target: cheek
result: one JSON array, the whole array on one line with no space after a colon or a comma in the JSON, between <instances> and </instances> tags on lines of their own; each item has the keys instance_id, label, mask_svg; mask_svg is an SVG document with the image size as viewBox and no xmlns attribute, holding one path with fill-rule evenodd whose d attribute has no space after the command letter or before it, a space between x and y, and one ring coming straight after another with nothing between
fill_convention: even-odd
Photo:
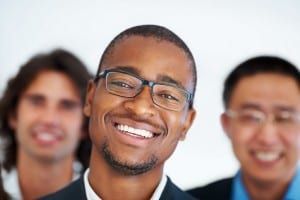
<instances>
[{"instance_id":1,"label":"cheek","mask_svg":"<svg viewBox=\"0 0 300 200\"><path fill-rule=\"evenodd\" d=\"M74 119L73 122L73 123L64 124L62 128L67 135L68 135L67 137L69 138L69 142L76 143L80 141L83 137L83 131L82 122L82 118L78 119Z\"/></svg>"},{"instance_id":2,"label":"cheek","mask_svg":"<svg viewBox=\"0 0 300 200\"><path fill-rule=\"evenodd\" d=\"M300 156L300 132L292 132L288 133L283 133L281 134L281 138L280 138L282 142L287 149L293 149L293 151L295 151L298 155L298 159Z\"/></svg>"},{"instance_id":3,"label":"cheek","mask_svg":"<svg viewBox=\"0 0 300 200\"><path fill-rule=\"evenodd\" d=\"M14 118L12 125L11 123L12 128L17 132L15 133L22 132L23 132L24 129L28 129L34 125L34 124L38 122L39 118L39 114L36 112L24 112L23 110L19 110L17 114L16 115L15 120Z\"/></svg>"},{"instance_id":4,"label":"cheek","mask_svg":"<svg viewBox=\"0 0 300 200\"><path fill-rule=\"evenodd\" d=\"M186 116L182 115L184 114L176 113L168 113L163 115L162 114L162 119L164 120L167 125L168 129L167 141L169 141L169 145L174 145L176 146L181 137L183 133L185 120L186 120Z\"/></svg>"},{"instance_id":5,"label":"cheek","mask_svg":"<svg viewBox=\"0 0 300 200\"><path fill-rule=\"evenodd\" d=\"M89 132L92 142L96 144L97 145L101 145L97 143L103 140L101 138L105 137L103 134L107 133L106 128L106 123L105 121L108 117L110 112L118 107L119 102L110 95L99 95L94 98L91 108L91 114L89 118Z\"/></svg>"},{"instance_id":6,"label":"cheek","mask_svg":"<svg viewBox=\"0 0 300 200\"><path fill-rule=\"evenodd\" d=\"M254 135L253 131L247 130L242 130L234 129L231 131L230 138L230 139L235 150L236 149L247 149L251 144L253 140Z\"/></svg>"},{"instance_id":7,"label":"cheek","mask_svg":"<svg viewBox=\"0 0 300 200\"><path fill-rule=\"evenodd\" d=\"M84 115L83 117L82 109L78 109L78 111L69 113L61 113L60 116L61 123L63 123L63 126L68 129L77 132L82 130Z\"/></svg>"}]
</instances>

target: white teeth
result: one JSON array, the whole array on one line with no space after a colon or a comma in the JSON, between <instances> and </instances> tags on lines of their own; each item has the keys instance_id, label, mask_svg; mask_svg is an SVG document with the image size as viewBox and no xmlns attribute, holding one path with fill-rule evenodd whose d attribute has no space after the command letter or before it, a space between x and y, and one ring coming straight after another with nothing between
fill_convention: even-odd
<instances>
[{"instance_id":1,"label":"white teeth","mask_svg":"<svg viewBox=\"0 0 300 200\"><path fill-rule=\"evenodd\" d=\"M255 153L255 155L259 160L266 161L273 161L279 158L280 157L280 153L278 152L259 152Z\"/></svg>"},{"instance_id":2,"label":"white teeth","mask_svg":"<svg viewBox=\"0 0 300 200\"><path fill-rule=\"evenodd\" d=\"M44 132L42 133L38 133L37 136L38 139L43 141L48 142L56 140L56 136L55 138L54 134Z\"/></svg>"},{"instance_id":3,"label":"white teeth","mask_svg":"<svg viewBox=\"0 0 300 200\"><path fill-rule=\"evenodd\" d=\"M124 125L118 124L117 127L118 130L128 133L131 135L136 136L140 136L146 138L151 138L155 135L149 131L141 129L138 129Z\"/></svg>"}]
</instances>

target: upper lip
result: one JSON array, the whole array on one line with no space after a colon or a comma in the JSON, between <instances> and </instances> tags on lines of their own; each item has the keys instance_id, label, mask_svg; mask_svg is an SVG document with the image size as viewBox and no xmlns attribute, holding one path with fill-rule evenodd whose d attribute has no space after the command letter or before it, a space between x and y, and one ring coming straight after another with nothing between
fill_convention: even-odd
<instances>
[{"instance_id":1,"label":"upper lip","mask_svg":"<svg viewBox=\"0 0 300 200\"><path fill-rule=\"evenodd\" d=\"M47 133L52 135L56 137L57 138L62 138L63 136L63 135L62 131L57 130L53 130L53 129L40 126L36 126L35 128L34 126L33 133L35 135L42 133Z\"/></svg>"}]
</instances>

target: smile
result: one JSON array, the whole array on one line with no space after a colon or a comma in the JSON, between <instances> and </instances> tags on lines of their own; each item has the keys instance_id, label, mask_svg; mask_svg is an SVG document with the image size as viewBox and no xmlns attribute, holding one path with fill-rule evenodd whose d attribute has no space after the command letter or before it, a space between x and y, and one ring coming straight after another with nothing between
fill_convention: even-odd
<instances>
[{"instance_id":1,"label":"smile","mask_svg":"<svg viewBox=\"0 0 300 200\"><path fill-rule=\"evenodd\" d=\"M276 151L277 152L273 151L274 152L270 151L258 151L254 153L254 155L258 160L266 162L271 162L277 160L281 157L282 154L280 152Z\"/></svg>"},{"instance_id":2,"label":"smile","mask_svg":"<svg viewBox=\"0 0 300 200\"><path fill-rule=\"evenodd\" d=\"M46 128L45 127L41 125L38 125L34 127L33 132L33 136L36 140L39 143L44 145L48 145L53 144L63 139L63 132L60 130L54 130Z\"/></svg>"},{"instance_id":3,"label":"smile","mask_svg":"<svg viewBox=\"0 0 300 200\"><path fill-rule=\"evenodd\" d=\"M58 133L56 133L45 131L37 131L39 132L35 132L34 135L35 138L37 142L44 145L48 145L53 144L61 140L62 139L62 135Z\"/></svg>"},{"instance_id":4,"label":"smile","mask_svg":"<svg viewBox=\"0 0 300 200\"><path fill-rule=\"evenodd\" d=\"M117 124L116 127L117 129L123 133L134 137L148 139L153 138L157 135L156 134L147 130L141 129L136 128L128 126L128 125L121 124Z\"/></svg>"}]
</instances>

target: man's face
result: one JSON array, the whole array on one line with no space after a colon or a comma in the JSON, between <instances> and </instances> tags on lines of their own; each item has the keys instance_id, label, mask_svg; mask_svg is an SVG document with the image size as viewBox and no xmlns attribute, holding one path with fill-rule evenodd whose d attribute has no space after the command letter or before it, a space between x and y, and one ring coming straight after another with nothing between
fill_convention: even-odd
<instances>
[{"instance_id":1,"label":"man's face","mask_svg":"<svg viewBox=\"0 0 300 200\"><path fill-rule=\"evenodd\" d=\"M10 126L14 129L18 145L18 153L22 155L29 156L33 158L48 161L53 161L67 158L73 158L75 150L82 134L82 125L83 121L82 106L79 94L71 79L61 72L53 71L41 71L21 96L16 110L16 114L10 117Z\"/></svg>"},{"instance_id":2,"label":"man's face","mask_svg":"<svg viewBox=\"0 0 300 200\"><path fill-rule=\"evenodd\" d=\"M300 101L299 88L295 80L287 76L268 73L264 73L248 77L242 78L234 90L229 105L229 109L241 114L240 119L223 114L222 119L223 126L231 141L234 152L240 162L243 175L246 181L253 180L266 183L275 181L288 182L294 174L300 154L300 124L291 120L290 116L300 112ZM260 117L265 115L266 119L259 124L254 116Z\"/></svg>"},{"instance_id":3,"label":"man's face","mask_svg":"<svg viewBox=\"0 0 300 200\"><path fill-rule=\"evenodd\" d=\"M93 144L93 152L100 158L104 158L108 164L118 171L125 174L139 174L149 170L158 165L162 167L165 160L171 155L180 139L183 139L193 120L194 116L194 110L188 108L188 103L181 111L173 111L160 107L153 103L151 96L150 88L145 86L141 93L135 97L131 98L122 97L109 93L106 89L105 78L101 78L97 83L90 82L88 90L87 102L84 111L86 115L90 117L90 133ZM132 36L117 43L106 59L102 71L106 69L121 69L135 75L147 80L162 83L175 84L191 92L193 88L191 67L189 60L182 50L173 44L165 41L159 41L150 37L144 37ZM147 134L151 137L143 137L142 134Z\"/></svg>"}]
</instances>

